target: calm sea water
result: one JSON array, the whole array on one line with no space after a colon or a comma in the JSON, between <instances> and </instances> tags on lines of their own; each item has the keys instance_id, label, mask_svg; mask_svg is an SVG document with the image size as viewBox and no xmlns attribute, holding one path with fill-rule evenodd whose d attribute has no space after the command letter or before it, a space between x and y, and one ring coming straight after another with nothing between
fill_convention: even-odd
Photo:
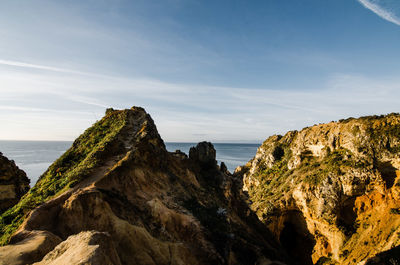
<instances>
[{"instance_id":1,"label":"calm sea water","mask_svg":"<svg viewBox=\"0 0 400 265\"><path fill-rule=\"evenodd\" d=\"M31 180L31 186L33 186L41 174L45 172L46 169L72 145L72 142L64 141L0 141L0 151L7 157L15 161L19 168L25 171ZM257 144L244 144L216 143L214 146L217 152L217 158L218 162L223 161L232 173L238 165L243 165L254 156L259 145ZM172 143L166 143L166 148L170 151L180 150L188 155L190 147L195 146L196 143Z\"/></svg>"}]
</instances>

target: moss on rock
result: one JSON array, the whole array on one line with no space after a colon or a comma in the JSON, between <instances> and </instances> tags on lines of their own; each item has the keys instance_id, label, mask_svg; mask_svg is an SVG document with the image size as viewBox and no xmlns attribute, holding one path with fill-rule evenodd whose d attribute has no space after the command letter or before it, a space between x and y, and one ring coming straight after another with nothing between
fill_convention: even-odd
<instances>
[{"instance_id":1,"label":"moss on rock","mask_svg":"<svg viewBox=\"0 0 400 265\"><path fill-rule=\"evenodd\" d=\"M98 167L103 161L103 154L110 153L110 149L115 148L115 136L119 133L126 123L127 115L127 111L111 111L107 110L106 116L96 123L75 140L71 147L58 159L55 161L39 179L35 186L26 193L16 205L5 212L0 217L0 244L4 245L8 243L9 239L22 223L26 214L31 210L43 203L57 196L75 185L90 175L95 167Z\"/></svg>"}]
</instances>

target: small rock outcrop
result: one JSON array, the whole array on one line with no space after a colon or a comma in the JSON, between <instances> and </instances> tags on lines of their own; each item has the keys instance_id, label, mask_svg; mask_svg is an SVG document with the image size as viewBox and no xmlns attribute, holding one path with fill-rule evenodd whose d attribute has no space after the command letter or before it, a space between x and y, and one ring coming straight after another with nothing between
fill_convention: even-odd
<instances>
[{"instance_id":1,"label":"small rock outcrop","mask_svg":"<svg viewBox=\"0 0 400 265\"><path fill-rule=\"evenodd\" d=\"M216 165L216 151L211 143L207 142L199 142L196 147L191 147L189 152L189 156L192 160L197 161L203 165L207 165L211 166Z\"/></svg>"},{"instance_id":2,"label":"small rock outcrop","mask_svg":"<svg viewBox=\"0 0 400 265\"><path fill-rule=\"evenodd\" d=\"M224 167L220 168L215 159L215 149L211 143L204 142L191 149L189 157L180 152L168 152L150 116L141 108L135 107L127 110L108 109L105 117L84 132L62 156L49 167L36 184L13 208L2 215L0 220L1 242L7 246L0 247L0 256L4 264L22 264L38 262L40 264L287 264L290 260L268 230L249 209L241 189L241 179L233 177ZM30 243L36 233L44 233L53 238L60 238L50 246L39 244L33 250ZM22 256L32 256L28 263L26 258L19 263L12 263Z\"/></svg>"},{"instance_id":3,"label":"small rock outcrop","mask_svg":"<svg viewBox=\"0 0 400 265\"><path fill-rule=\"evenodd\" d=\"M37 231L25 231L19 234L15 241L18 242L18 247L11 245L5 246L0 248L0 265L5 265L9 264L18 265L32 264L34 262L40 260L49 252L53 250L56 246L63 241L57 236L47 231Z\"/></svg>"},{"instance_id":4,"label":"small rock outcrop","mask_svg":"<svg viewBox=\"0 0 400 265\"><path fill-rule=\"evenodd\" d=\"M25 172L17 167L14 161L7 159L0 151L0 213L15 205L20 199L29 189L29 185L30 181L27 177Z\"/></svg>"},{"instance_id":5,"label":"small rock outcrop","mask_svg":"<svg viewBox=\"0 0 400 265\"><path fill-rule=\"evenodd\" d=\"M276 135L269 138L260 146L255 157L245 166L237 170L235 174L243 177L243 189L248 193L252 203L251 207L268 227L286 250L302 264L363 264L369 259L381 252L400 246L400 114L391 114L384 116L373 116L356 119L353 118L309 127L299 131L292 131L283 136ZM375 264L372 259L368 264Z\"/></svg>"},{"instance_id":6,"label":"small rock outcrop","mask_svg":"<svg viewBox=\"0 0 400 265\"><path fill-rule=\"evenodd\" d=\"M33 263L36 265L46 265L69 264L74 264L78 265L89 264L116 265L120 265L121 263L111 237L108 233L93 231L86 231L69 237L46 255L41 262Z\"/></svg>"}]
</instances>

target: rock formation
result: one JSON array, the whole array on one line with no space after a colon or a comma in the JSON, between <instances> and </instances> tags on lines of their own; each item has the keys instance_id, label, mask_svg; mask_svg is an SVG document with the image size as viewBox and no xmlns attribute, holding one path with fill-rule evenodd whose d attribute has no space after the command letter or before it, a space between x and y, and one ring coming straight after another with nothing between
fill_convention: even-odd
<instances>
[{"instance_id":1,"label":"rock formation","mask_svg":"<svg viewBox=\"0 0 400 265\"><path fill-rule=\"evenodd\" d=\"M224 165L221 170L215 159L215 150L212 144L204 142L191 149L189 157L180 152L171 153L167 151L150 116L141 108L134 107L128 110L107 110L105 117L83 133L63 155L49 167L36 184L15 206L0 217L1 241L4 246L0 248L0 264L119 264L287 264L286 256L272 235L247 206L241 187L241 179L231 176Z\"/></svg>"},{"instance_id":2,"label":"rock formation","mask_svg":"<svg viewBox=\"0 0 400 265\"><path fill-rule=\"evenodd\" d=\"M363 264L369 259L368 264L400 264L400 263L378 263L382 260L400 261L389 253L398 253L397 247L400 242L400 114L391 114L386 116L373 116L356 119L350 119L313 126L299 131L292 131L282 136L276 135L269 138L260 146L255 157L245 166L237 169L236 175L243 176L244 190L248 192L251 202L251 207L289 253L303 264Z\"/></svg>"},{"instance_id":3,"label":"rock formation","mask_svg":"<svg viewBox=\"0 0 400 265\"><path fill-rule=\"evenodd\" d=\"M30 180L26 176L25 172L20 169L15 165L14 161L7 159L0 151L0 213L4 212L7 209L15 205L19 200L29 189L29 184Z\"/></svg>"}]
</instances>

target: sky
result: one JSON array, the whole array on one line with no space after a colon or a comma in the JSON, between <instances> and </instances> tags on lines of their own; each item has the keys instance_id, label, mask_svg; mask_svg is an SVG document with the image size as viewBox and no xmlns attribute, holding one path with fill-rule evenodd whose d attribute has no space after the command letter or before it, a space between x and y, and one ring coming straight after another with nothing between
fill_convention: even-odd
<instances>
[{"instance_id":1,"label":"sky","mask_svg":"<svg viewBox=\"0 0 400 265\"><path fill-rule=\"evenodd\" d=\"M145 0L27 1L0 1L0 140L73 140L92 124L101 118L108 107L119 109L141 106L152 116L163 139L170 142L196 142L206 140L214 142L250 142L259 143L271 135L344 118L400 112L400 4L398 0L256 0L252 1L238 0L171 0L149 1Z\"/></svg>"}]
</instances>

